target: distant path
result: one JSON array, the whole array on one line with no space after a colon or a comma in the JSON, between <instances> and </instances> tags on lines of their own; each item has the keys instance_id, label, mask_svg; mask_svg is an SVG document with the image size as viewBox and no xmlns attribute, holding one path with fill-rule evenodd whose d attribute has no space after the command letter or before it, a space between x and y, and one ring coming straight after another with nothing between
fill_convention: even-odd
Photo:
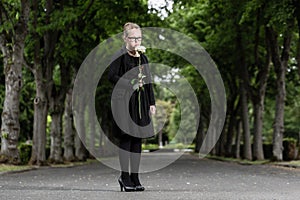
<instances>
[{"instance_id":1,"label":"distant path","mask_svg":"<svg viewBox=\"0 0 300 200\"><path fill-rule=\"evenodd\" d=\"M149 200L174 200L181 199L188 200L233 199L244 200L242 199L256 200L260 199L265 200L292 200L300 199L300 170L298 169L276 167L268 165L244 165L204 159L201 160L194 156L188 155L184 155L174 163L167 167L161 170L141 175L141 181L146 188L146 192L121 193L117 180L119 172L109 168L100 163L96 163L80 166L68 168L44 168L18 173L0 175L0 200L78 200Z\"/></svg>"}]
</instances>

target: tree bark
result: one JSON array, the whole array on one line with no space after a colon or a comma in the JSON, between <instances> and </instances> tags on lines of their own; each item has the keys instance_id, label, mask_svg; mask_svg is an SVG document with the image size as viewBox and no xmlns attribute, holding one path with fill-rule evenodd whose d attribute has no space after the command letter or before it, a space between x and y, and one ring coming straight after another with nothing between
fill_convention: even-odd
<instances>
[{"instance_id":1,"label":"tree bark","mask_svg":"<svg viewBox=\"0 0 300 200\"><path fill-rule=\"evenodd\" d=\"M70 88L66 95L65 107L63 128L64 138L64 156L63 156L65 161L73 161L75 160L74 149L74 130L73 126L72 107L72 88Z\"/></svg>"},{"instance_id":2,"label":"tree bark","mask_svg":"<svg viewBox=\"0 0 300 200\"><path fill-rule=\"evenodd\" d=\"M54 82L52 75L51 78L51 87L52 92L48 94L50 114L52 119L51 123L50 138L51 139L50 154L49 161L52 163L62 163L63 161L62 148L62 121L64 110L65 100L67 91L70 84L69 79L70 81L70 74L68 74L68 72L70 73L69 67L61 65L60 68L60 73L61 85L59 86L55 85ZM50 75L49 78L50 80Z\"/></svg>"},{"instance_id":3,"label":"tree bark","mask_svg":"<svg viewBox=\"0 0 300 200\"><path fill-rule=\"evenodd\" d=\"M75 156L77 160L81 161L85 161L87 158L87 151L84 145L83 140L86 144L86 129L84 117L86 112L87 106L88 105L84 105L84 99L79 101L79 100L73 99L74 102L74 100L78 103L79 102L83 104L75 106L79 109L74 111L76 115L77 113L79 117L78 117L76 122L75 123L77 134L75 134ZM84 96L81 98L85 98ZM80 137L79 135L80 133Z\"/></svg>"},{"instance_id":4,"label":"tree bark","mask_svg":"<svg viewBox=\"0 0 300 200\"><path fill-rule=\"evenodd\" d=\"M94 105L92 104L88 106L89 114L89 128L88 132L90 133L86 134L89 136L89 146L88 148L90 152L94 155L96 155L97 152L96 151L97 147L96 149L97 139L99 138L96 138L96 126L97 120L94 113L95 107L91 105Z\"/></svg>"},{"instance_id":5,"label":"tree bark","mask_svg":"<svg viewBox=\"0 0 300 200\"><path fill-rule=\"evenodd\" d=\"M49 159L50 163L53 163L58 164L63 162L62 153L62 112L63 108L59 108L51 114L51 122L50 141L51 141L50 148L50 155Z\"/></svg>"},{"instance_id":6,"label":"tree bark","mask_svg":"<svg viewBox=\"0 0 300 200\"><path fill-rule=\"evenodd\" d=\"M9 30L10 33L3 31L0 36L0 47L2 52L3 58L4 69L5 79L5 97L4 101L2 114L1 133L1 153L3 161L16 164L20 163L20 159L19 152L17 147L19 136L20 131L19 118L19 106L20 100L19 98L22 85L22 66L24 62L23 56L25 43L25 39L27 35L28 31L28 23L30 11L30 1L26 0L21 0L21 9L20 11L21 15L19 19L15 25L14 23L14 30ZM10 11L5 10L4 6L0 5L1 14L9 12ZM3 25L3 20L10 21L9 18L4 19L7 15L5 17L1 17L0 21Z\"/></svg>"},{"instance_id":7,"label":"tree bark","mask_svg":"<svg viewBox=\"0 0 300 200\"><path fill-rule=\"evenodd\" d=\"M46 129L47 125L48 107L47 97L45 88L45 84L43 80L43 77L41 68L40 63L35 61L35 67L34 73L36 88L36 96L34 100L34 112L33 135L33 139L31 159L30 158L29 164L34 165L45 165L46 163Z\"/></svg>"},{"instance_id":8,"label":"tree bark","mask_svg":"<svg viewBox=\"0 0 300 200\"><path fill-rule=\"evenodd\" d=\"M199 123L199 127L198 128L196 137L195 152L198 153L200 152L201 144L202 146L205 137L204 126L204 118L202 113L200 111L200 119L198 123Z\"/></svg>"},{"instance_id":9,"label":"tree bark","mask_svg":"<svg viewBox=\"0 0 300 200\"><path fill-rule=\"evenodd\" d=\"M238 120L237 126L236 129L236 138L235 142L236 146L235 151L235 158L238 158L239 160L240 156L240 148L241 134L241 130L242 124L241 120Z\"/></svg>"},{"instance_id":10,"label":"tree bark","mask_svg":"<svg viewBox=\"0 0 300 200\"><path fill-rule=\"evenodd\" d=\"M232 156L232 147L234 132L235 132L234 129L236 125L236 112L234 110L236 109L232 109L230 114L229 117L228 129L227 134L227 138L225 146L225 153L224 151L225 156L229 157Z\"/></svg>"},{"instance_id":11,"label":"tree bark","mask_svg":"<svg viewBox=\"0 0 300 200\"><path fill-rule=\"evenodd\" d=\"M70 83L70 69L69 65L60 65L60 74L61 84L60 86L52 84L54 83L53 77L51 75L51 87L50 87L52 90L51 94L49 91L49 97L48 95L50 109L51 111L51 119L52 117L51 126L51 133L50 131L51 138L50 161L56 163L60 163L63 161L62 148L62 121L66 96Z\"/></svg>"},{"instance_id":12,"label":"tree bark","mask_svg":"<svg viewBox=\"0 0 300 200\"><path fill-rule=\"evenodd\" d=\"M216 155L224 157L225 155L225 146L227 139L228 134L227 133L225 130L226 130L224 127L221 133L220 137L216 145Z\"/></svg>"},{"instance_id":13,"label":"tree bark","mask_svg":"<svg viewBox=\"0 0 300 200\"><path fill-rule=\"evenodd\" d=\"M248 100L247 95L242 83L241 90L241 98L242 116L243 131L244 139L244 150L243 154L245 159L252 160L251 140L250 137L249 119L248 112Z\"/></svg>"},{"instance_id":14,"label":"tree bark","mask_svg":"<svg viewBox=\"0 0 300 200\"><path fill-rule=\"evenodd\" d=\"M262 97L260 98L259 99L259 103L255 104L254 107L254 129L253 148L253 160L264 160L263 143L262 135L263 121L264 103L264 98Z\"/></svg>"},{"instance_id":15,"label":"tree bark","mask_svg":"<svg viewBox=\"0 0 300 200\"><path fill-rule=\"evenodd\" d=\"M77 160L80 161L86 161L87 157L87 151L84 145L81 140L82 138L79 137L77 133L75 136L75 155Z\"/></svg>"}]
</instances>

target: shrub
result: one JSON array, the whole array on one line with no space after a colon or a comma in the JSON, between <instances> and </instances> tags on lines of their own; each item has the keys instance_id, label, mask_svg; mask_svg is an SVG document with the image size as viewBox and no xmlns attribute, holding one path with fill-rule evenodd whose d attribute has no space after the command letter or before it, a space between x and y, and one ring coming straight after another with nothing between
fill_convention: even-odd
<instances>
[{"instance_id":1,"label":"shrub","mask_svg":"<svg viewBox=\"0 0 300 200\"><path fill-rule=\"evenodd\" d=\"M31 156L32 148L32 144L25 143L21 143L19 146L19 150L21 162L21 164L27 164L29 161Z\"/></svg>"}]
</instances>

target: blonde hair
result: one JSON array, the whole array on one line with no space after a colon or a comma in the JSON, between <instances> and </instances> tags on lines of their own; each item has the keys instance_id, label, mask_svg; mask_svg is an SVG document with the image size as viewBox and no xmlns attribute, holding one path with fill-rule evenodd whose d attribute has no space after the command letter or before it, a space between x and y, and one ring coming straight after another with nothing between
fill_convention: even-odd
<instances>
[{"instance_id":1,"label":"blonde hair","mask_svg":"<svg viewBox=\"0 0 300 200\"><path fill-rule=\"evenodd\" d=\"M130 22L127 22L123 27L123 34L124 38L128 36L130 30L135 29L140 29L140 26L138 24Z\"/></svg>"}]
</instances>

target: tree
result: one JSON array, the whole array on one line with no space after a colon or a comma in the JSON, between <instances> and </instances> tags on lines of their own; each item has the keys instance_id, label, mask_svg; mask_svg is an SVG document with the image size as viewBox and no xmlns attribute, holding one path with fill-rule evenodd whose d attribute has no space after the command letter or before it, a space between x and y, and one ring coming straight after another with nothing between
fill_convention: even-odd
<instances>
[{"instance_id":1,"label":"tree","mask_svg":"<svg viewBox=\"0 0 300 200\"><path fill-rule=\"evenodd\" d=\"M141 17L140 13L144 13L147 8L144 3L135 1L126 1L122 2L112 1L105 1L101 2L92 0L88 1L56 1L48 0L44 2L35 1L35 13L33 23L32 37L35 42L34 64L31 68L35 77L37 90L36 101L36 117L33 141L33 151L31 162L39 164L46 162L45 153L46 131L45 131L47 115L50 114L52 120L50 133L51 137L50 158L50 162L62 162L62 116L64 109L64 104L66 93L71 85L71 77L75 77L71 73L76 73L83 60L90 50L94 48L96 44L105 39L111 34L121 31L122 25L128 20L142 22L143 20L147 21L147 17ZM64 144L75 144L76 154L83 160L86 156L86 151L76 136L76 143L69 141ZM124 9L129 15L129 10L123 8L135 7L136 12L130 11L130 16L126 21L122 18ZM110 14L116 12L119 16ZM72 134L72 132L63 134ZM65 128L63 130L71 130ZM73 137L65 137L71 139Z\"/></svg>"},{"instance_id":2,"label":"tree","mask_svg":"<svg viewBox=\"0 0 300 200\"><path fill-rule=\"evenodd\" d=\"M79 18L84 16L79 15L90 7L89 3L86 8L81 3L76 7L69 9L68 5L64 5L64 2L54 2L49 0L44 3L42 2L34 1L34 12L32 36L35 42L34 49L34 61L31 69L34 75L36 83L35 116L33 139L33 149L30 163L40 165L46 162L45 150L46 148L46 125L48 113L51 117L51 127L50 132L51 138L50 155L49 160L52 162L59 163L63 161L62 152L62 117L64 110L64 103L66 95L71 83L72 74L68 74L72 72L71 68L74 64L73 60L77 61L77 66L79 57L75 58L78 54L71 54L69 50L68 53L62 51L66 50L62 44L64 41L60 40L64 33L73 28L73 23ZM65 42L72 41L72 38L66 38ZM45 7L45 12L39 8ZM42 24L38 23L41 21L45 23ZM74 44L69 44L71 48ZM57 50L61 48L61 52ZM82 7L85 8L82 12Z\"/></svg>"},{"instance_id":3,"label":"tree","mask_svg":"<svg viewBox=\"0 0 300 200\"><path fill-rule=\"evenodd\" d=\"M279 50L279 46L277 41L278 39L278 35L275 30L271 27L272 28L268 28L268 36L270 40L272 56L272 61L274 65L277 78L276 83L277 87L276 104L276 108L274 124L273 145L273 159L278 160L283 160L282 150L283 152L282 140L283 142L284 122L284 112L286 92L285 79L285 75L287 66L287 62L289 57L289 53L291 38L291 34L286 35L284 40L282 56L280 56Z\"/></svg>"},{"instance_id":4,"label":"tree","mask_svg":"<svg viewBox=\"0 0 300 200\"><path fill-rule=\"evenodd\" d=\"M270 44L267 38L265 29L266 25L266 21L263 16L263 14L265 11L265 6L264 2L248 1L246 5L243 13L241 19L242 25L244 26L243 29L248 29L249 26L255 27L253 34L253 60L249 60L249 67L244 69L248 74L246 78L247 90L250 97L252 101L254 112L254 122L253 127L254 131L253 146L253 160L264 160L263 143L263 117L266 92L267 86L267 82L270 69L271 56L270 51ZM254 72L253 75L249 75L249 71ZM251 76L254 78L251 81Z\"/></svg>"},{"instance_id":5,"label":"tree","mask_svg":"<svg viewBox=\"0 0 300 200\"><path fill-rule=\"evenodd\" d=\"M290 30L293 30L295 23L293 12L293 8L292 8L289 0L274 3L280 8L278 16L268 22L267 33L266 37L269 39L271 55L276 75L276 86L277 90L276 101L275 117L274 121L273 144L273 160L283 160L283 148L282 144L283 140L284 124L284 113L286 93L286 82L285 84L286 71L290 55L291 45L293 32ZM282 19L285 23L287 25L279 28L278 23L282 22ZM273 13L273 7L270 6L269 14ZM282 40L279 36L279 32L282 32ZM286 13L290 13L287 16Z\"/></svg>"},{"instance_id":6,"label":"tree","mask_svg":"<svg viewBox=\"0 0 300 200\"><path fill-rule=\"evenodd\" d=\"M298 73L300 77L300 1L294 0L293 3L295 7L295 11L294 14L296 18L297 22L298 31L298 35L297 50L296 57L298 69Z\"/></svg>"},{"instance_id":7,"label":"tree","mask_svg":"<svg viewBox=\"0 0 300 200\"><path fill-rule=\"evenodd\" d=\"M5 26L1 26L0 31L0 47L2 52L3 58L5 78L5 97L2 114L1 135L1 155L3 155L2 160L12 163L19 163L20 161L19 153L17 147L20 130L19 119L19 115L20 93L22 85L22 67L24 62L23 57L25 42L26 37L28 33L28 23L30 11L30 1L26 0L22 0L17 3L12 1L2 2L0 6L0 22Z\"/></svg>"}]
</instances>

